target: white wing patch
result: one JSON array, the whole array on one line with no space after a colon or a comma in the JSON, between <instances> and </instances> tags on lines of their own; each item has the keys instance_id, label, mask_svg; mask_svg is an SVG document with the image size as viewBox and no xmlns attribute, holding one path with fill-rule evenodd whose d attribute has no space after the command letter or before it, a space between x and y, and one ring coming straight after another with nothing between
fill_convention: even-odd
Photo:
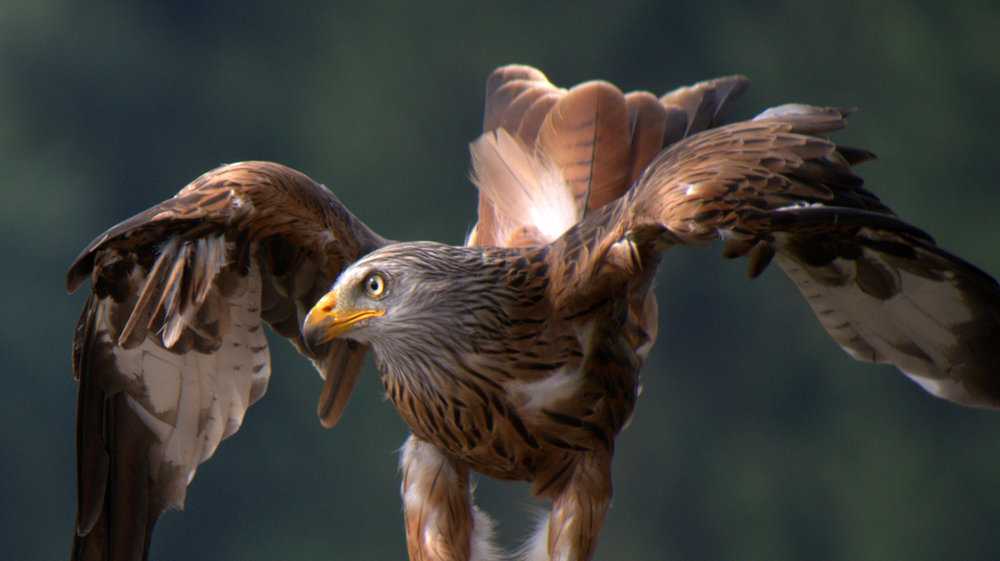
<instances>
[{"instance_id":1,"label":"white wing patch","mask_svg":"<svg viewBox=\"0 0 1000 561\"><path fill-rule=\"evenodd\" d=\"M184 481L175 481L171 495L175 497L173 506L182 507L186 485L194 475L198 465L212 456L221 440L233 434L240 426L247 408L265 392L270 372L269 352L260 316L261 280L255 264L247 277L247 288L240 296L229 299L230 328L222 337L221 346L210 355L193 350L178 353L165 349L152 335L133 348L115 347L114 352L117 369L124 377L123 383L129 405L159 441L150 447L150 473L154 479L166 471L176 470L185 475ZM112 331L102 304L100 342L111 344L108 333Z\"/></svg>"},{"instance_id":2,"label":"white wing patch","mask_svg":"<svg viewBox=\"0 0 1000 561\"><path fill-rule=\"evenodd\" d=\"M963 351L958 327L972 320L974 315L965 303L963 293L945 270L943 279L932 279L894 266L872 250L864 249L863 260L883 265L885 274L890 274L898 290L887 298L874 297L860 287L855 262L838 258L826 267L806 267L779 252L774 259L796 284L827 331L845 351L857 360L893 364L927 391L937 396L967 405L982 405L959 382L963 365L959 357Z\"/></svg>"}]
</instances>

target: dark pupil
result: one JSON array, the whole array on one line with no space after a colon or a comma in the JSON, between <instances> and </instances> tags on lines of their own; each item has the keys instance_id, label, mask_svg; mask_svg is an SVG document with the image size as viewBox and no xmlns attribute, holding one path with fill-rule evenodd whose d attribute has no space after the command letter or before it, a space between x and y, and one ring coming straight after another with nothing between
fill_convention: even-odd
<instances>
[{"instance_id":1,"label":"dark pupil","mask_svg":"<svg viewBox=\"0 0 1000 561\"><path fill-rule=\"evenodd\" d=\"M369 277L368 282L368 288L370 292L378 292L381 286L380 280L375 277Z\"/></svg>"}]
</instances>

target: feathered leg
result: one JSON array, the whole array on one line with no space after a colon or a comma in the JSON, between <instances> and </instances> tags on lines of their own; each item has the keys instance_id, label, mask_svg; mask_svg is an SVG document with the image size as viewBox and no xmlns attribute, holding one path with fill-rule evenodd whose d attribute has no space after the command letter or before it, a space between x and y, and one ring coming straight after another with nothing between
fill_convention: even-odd
<instances>
[{"instance_id":1,"label":"feathered leg","mask_svg":"<svg viewBox=\"0 0 1000 561\"><path fill-rule=\"evenodd\" d=\"M473 505L468 469L458 465L434 446L411 435L403 446L400 464L403 475L401 490L403 500L408 552L411 561L494 561L500 558L492 542L492 522L488 516Z\"/></svg>"},{"instance_id":2,"label":"feathered leg","mask_svg":"<svg viewBox=\"0 0 1000 561\"><path fill-rule=\"evenodd\" d=\"M612 498L610 453L587 453L582 455L572 468L573 472L563 487L552 494L554 502L550 515L542 521L523 553L525 561L588 561L592 556Z\"/></svg>"}]
</instances>

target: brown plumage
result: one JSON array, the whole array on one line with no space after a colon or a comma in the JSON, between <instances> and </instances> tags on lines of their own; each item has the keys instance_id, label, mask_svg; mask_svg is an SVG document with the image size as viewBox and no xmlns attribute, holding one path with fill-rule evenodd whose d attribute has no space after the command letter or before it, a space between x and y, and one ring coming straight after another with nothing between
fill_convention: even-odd
<instances>
[{"instance_id":1,"label":"brown plumage","mask_svg":"<svg viewBox=\"0 0 1000 561\"><path fill-rule=\"evenodd\" d=\"M80 384L78 408L78 512L74 559L144 559L155 520L168 508L182 506L187 484L197 465L212 455L220 440L237 431L247 407L264 394L269 375L269 355L261 320L306 353L326 379L319 410L325 422L336 422L361 368L367 348L343 339L306 351L300 332L303 317L346 265L385 243L343 208L331 193L298 172L265 161L229 165L203 175L168 200L108 230L83 251L66 276L69 291L90 277L91 293L79 321L74 342L74 372Z\"/></svg>"},{"instance_id":2,"label":"brown plumage","mask_svg":"<svg viewBox=\"0 0 1000 561\"><path fill-rule=\"evenodd\" d=\"M726 257L748 256L752 278L774 261L792 277L831 336L856 359L894 364L933 394L965 404L999 408L1000 289L993 278L937 247L928 235L902 221L865 188L850 166L872 157L862 150L838 146L825 137L844 126L848 110L794 105L775 107L748 121L722 126L726 112L748 84L743 77L719 78L657 97L645 91L625 94L606 82L589 82L568 90L556 88L536 69L509 65L488 79L483 136L472 144L473 178L480 190L479 219L464 248L426 242L390 243L370 231L322 187L289 168L262 162L235 164L207 173L171 199L109 230L84 250L67 277L71 291L89 276L93 288L77 329L73 360L80 387L78 438L80 496L74 559L143 559L158 515L182 503L188 480L221 440L237 430L247 407L264 392L269 371L262 319L311 358L325 378L319 416L328 427L336 423L353 389L367 349L372 349L388 396L413 433L401 451L402 490L409 556L415 560L496 560L489 518L473 505L470 470L504 480L531 481L535 495L552 500L552 509L522 553L526 559L589 560L610 502L613 442L635 408L640 367L656 335L656 305L649 289L662 253L674 245L726 240Z\"/></svg>"}]
</instances>

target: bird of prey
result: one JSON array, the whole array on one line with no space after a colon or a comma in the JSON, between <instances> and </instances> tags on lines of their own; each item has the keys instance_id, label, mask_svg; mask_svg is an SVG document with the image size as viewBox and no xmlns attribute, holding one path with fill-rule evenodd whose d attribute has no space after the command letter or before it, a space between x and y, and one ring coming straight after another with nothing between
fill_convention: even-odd
<instances>
[{"instance_id":1,"label":"bird of prey","mask_svg":"<svg viewBox=\"0 0 1000 561\"><path fill-rule=\"evenodd\" d=\"M900 219L865 187L851 166L872 157L864 150L837 145L827 137L844 126L850 109L792 104L770 108L749 121L723 124L724 116L749 83L741 76L723 77L657 96L641 91L626 94L600 80L561 90L530 66L507 66L495 70L487 81L483 135L471 144L473 180L479 190L478 221L462 248L427 242L394 243L376 234L341 205L330 191L298 172L271 162L243 162L209 171L169 199L111 228L86 247L66 276L70 292L90 278L91 292L76 329L73 358L79 389L77 438L79 498L72 558L82 560L146 559L155 521L166 509L180 506L197 467L239 428L247 408L264 394L271 370L263 323L291 341L325 378L318 414L327 427L339 421L370 350L389 398L412 432L401 451L402 496L409 557L413 560L489 560L501 558L491 539L491 520L473 504L470 473L530 482L535 495L553 506L523 550L525 559L590 560L611 499L613 441L629 420L637 398L640 369L657 333L656 305L650 289L659 262L670 247L722 241L726 257L747 256L752 279L773 261L791 277L831 337L857 360L893 364L932 394L969 406L1000 408L1000 287L987 273L938 247L929 235Z\"/></svg>"}]
</instances>

